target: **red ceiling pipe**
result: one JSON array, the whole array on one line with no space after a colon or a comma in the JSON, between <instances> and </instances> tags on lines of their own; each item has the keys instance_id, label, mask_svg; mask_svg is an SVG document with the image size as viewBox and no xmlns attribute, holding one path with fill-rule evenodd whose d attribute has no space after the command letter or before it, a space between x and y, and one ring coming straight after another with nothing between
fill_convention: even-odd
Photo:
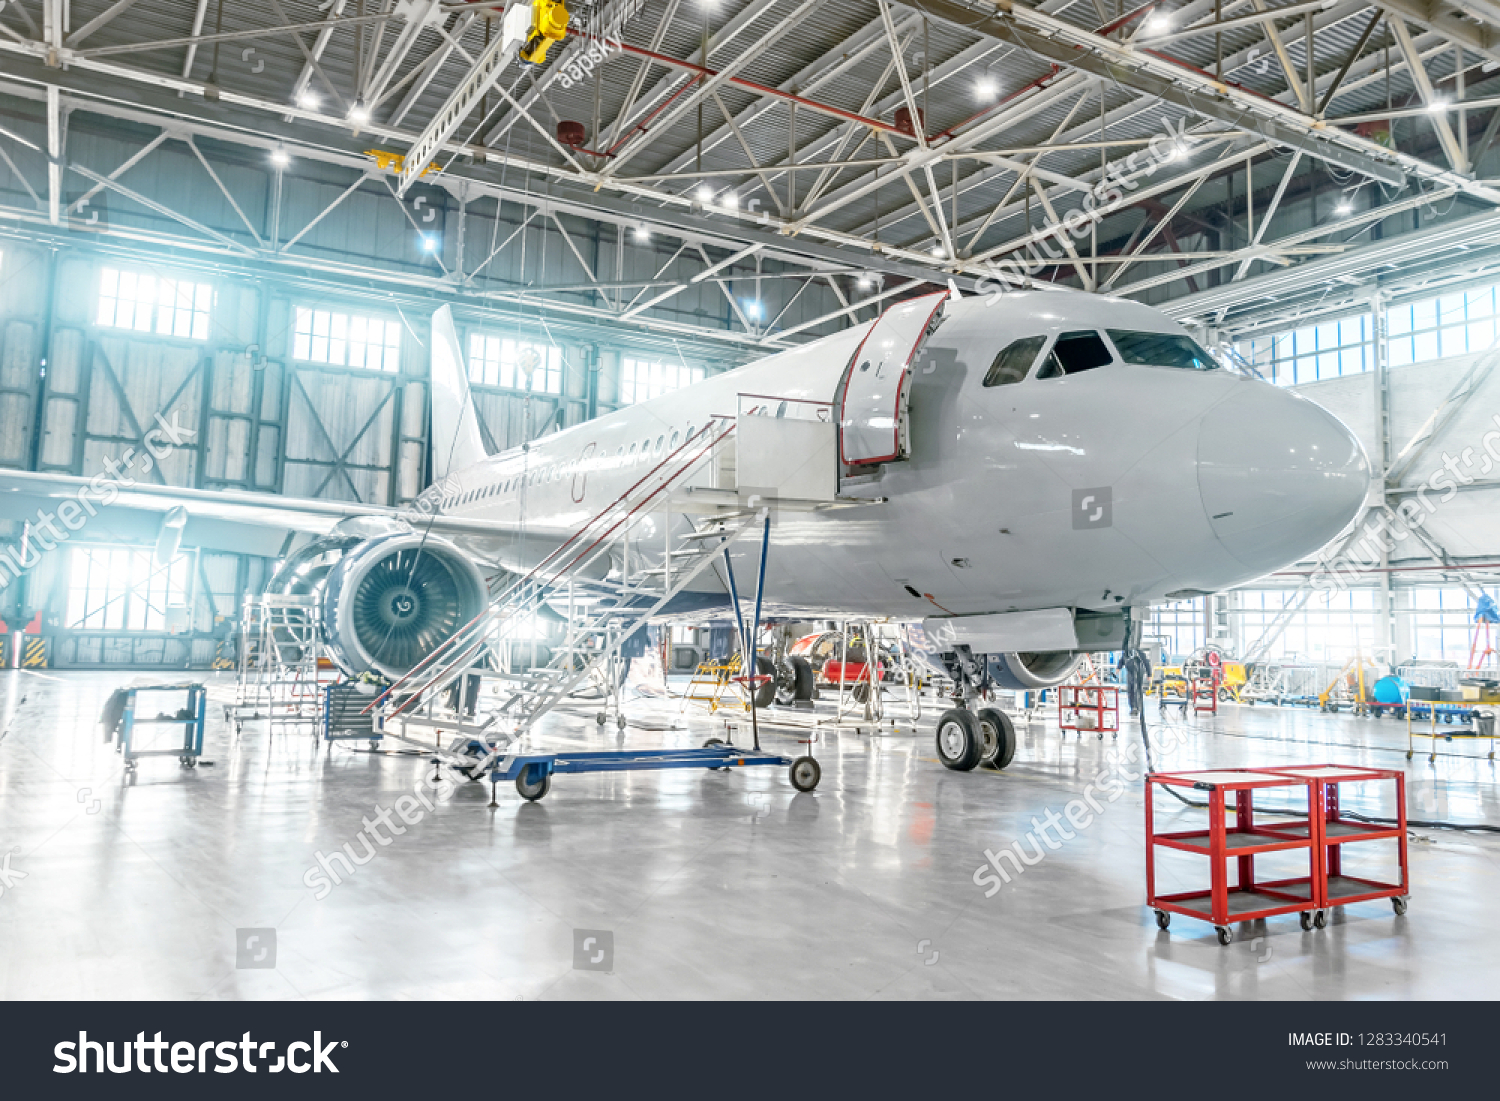
<instances>
[{"instance_id":1,"label":"red ceiling pipe","mask_svg":"<svg viewBox=\"0 0 1500 1101\"><path fill-rule=\"evenodd\" d=\"M1048 73L1004 96L994 103L981 109L955 125L933 136L930 140L935 141L939 139L956 137L955 131L965 127L1029 91L1045 87L1059 72L1059 65L1052 64Z\"/></svg>"},{"instance_id":2,"label":"red ceiling pipe","mask_svg":"<svg viewBox=\"0 0 1500 1101\"><path fill-rule=\"evenodd\" d=\"M908 135L893 124L865 116L735 76L729 76L726 82L769 97L782 99L843 120L854 122L904 137ZM633 55L647 58L665 66L693 73L702 77L718 76L718 71L637 46L615 42L609 44ZM590 33L570 30L570 35L597 41L600 37Z\"/></svg>"}]
</instances>

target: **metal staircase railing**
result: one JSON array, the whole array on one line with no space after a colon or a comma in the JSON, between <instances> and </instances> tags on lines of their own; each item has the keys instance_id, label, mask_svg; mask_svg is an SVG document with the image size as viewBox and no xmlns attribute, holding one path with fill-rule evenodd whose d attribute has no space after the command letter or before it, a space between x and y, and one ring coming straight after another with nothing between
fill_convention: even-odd
<instances>
[{"instance_id":1,"label":"metal staircase railing","mask_svg":"<svg viewBox=\"0 0 1500 1101\"><path fill-rule=\"evenodd\" d=\"M754 511L736 510L707 518L707 526L683 537L676 548L664 543L663 565L655 568L644 555L639 568L631 569L624 554L619 579L587 577L620 546L628 544L631 531L650 514L667 506L671 492L714 462L736 429L732 418L718 417L692 436L564 542L531 571L494 594L488 607L371 703L389 706L388 721L412 715L504 643L516 641L516 632L550 600L566 591L570 606L567 635L548 665L522 673L487 672L509 685L496 714L508 720L509 729L489 731L496 723L488 722L483 742L489 753L473 770L476 775L599 667L618 653L620 646L690 584L754 520ZM459 738L450 752L473 763L466 738Z\"/></svg>"}]
</instances>

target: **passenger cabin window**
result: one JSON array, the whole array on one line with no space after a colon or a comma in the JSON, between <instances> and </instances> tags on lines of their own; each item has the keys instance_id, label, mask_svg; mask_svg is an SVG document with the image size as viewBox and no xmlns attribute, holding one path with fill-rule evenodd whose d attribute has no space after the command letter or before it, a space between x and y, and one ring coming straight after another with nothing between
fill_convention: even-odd
<instances>
[{"instance_id":1,"label":"passenger cabin window","mask_svg":"<svg viewBox=\"0 0 1500 1101\"><path fill-rule=\"evenodd\" d=\"M1077 331L1060 334L1037 375L1038 380L1076 374L1113 363L1113 356L1103 340L1096 331Z\"/></svg>"},{"instance_id":2,"label":"passenger cabin window","mask_svg":"<svg viewBox=\"0 0 1500 1101\"><path fill-rule=\"evenodd\" d=\"M1205 350L1189 337L1174 334L1120 330L1106 330L1126 364L1205 370L1216 369L1218 365Z\"/></svg>"},{"instance_id":3,"label":"passenger cabin window","mask_svg":"<svg viewBox=\"0 0 1500 1101\"><path fill-rule=\"evenodd\" d=\"M1019 339L1006 346L997 354L982 383L985 388L1019 382L1025 378L1046 341L1046 336L1033 336Z\"/></svg>"}]
</instances>

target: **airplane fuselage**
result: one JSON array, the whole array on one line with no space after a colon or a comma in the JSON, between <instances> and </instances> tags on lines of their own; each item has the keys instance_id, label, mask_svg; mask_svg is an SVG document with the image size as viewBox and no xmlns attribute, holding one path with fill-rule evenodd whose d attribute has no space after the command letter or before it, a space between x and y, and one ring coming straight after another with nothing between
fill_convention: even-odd
<instances>
[{"instance_id":1,"label":"airplane fuselage","mask_svg":"<svg viewBox=\"0 0 1500 1101\"><path fill-rule=\"evenodd\" d=\"M780 512L774 525L766 581L767 604L783 614L912 618L1062 608L1138 607L1239 586L1316 550L1350 521L1368 491L1369 472L1359 444L1337 419L1296 394L1228 371L1127 363L1111 333L1188 335L1165 315L1137 303L1086 295L1032 292L952 301L910 372L910 457L874 468L879 475L843 482L843 495L884 498L882 503L822 512ZM459 540L476 557L521 571L615 500L714 415L731 423L747 394L798 402L835 403L869 323L497 454L448 478L436 506L444 513L525 526L526 537ZM1096 333L1110 361L1088 370L1045 377L1060 334ZM991 369L1001 351L1028 337L1042 338L1022 378L996 383ZM664 540L648 527L635 542L641 554L657 553ZM700 589L722 593L722 578L704 576ZM738 554L753 567L757 552L743 547Z\"/></svg>"}]
</instances>

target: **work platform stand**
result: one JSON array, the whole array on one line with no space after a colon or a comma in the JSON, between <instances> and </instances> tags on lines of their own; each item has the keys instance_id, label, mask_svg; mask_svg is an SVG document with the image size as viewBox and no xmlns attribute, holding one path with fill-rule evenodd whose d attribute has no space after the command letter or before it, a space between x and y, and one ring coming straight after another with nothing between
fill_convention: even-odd
<instances>
[{"instance_id":1,"label":"work platform stand","mask_svg":"<svg viewBox=\"0 0 1500 1101\"><path fill-rule=\"evenodd\" d=\"M282 728L305 728L316 735L322 730L325 688L337 679L337 671L327 659L317 623L317 597L305 595L266 594L246 603L241 627L235 704L226 706L226 718L238 735L245 721L268 720L270 733Z\"/></svg>"}]
</instances>

